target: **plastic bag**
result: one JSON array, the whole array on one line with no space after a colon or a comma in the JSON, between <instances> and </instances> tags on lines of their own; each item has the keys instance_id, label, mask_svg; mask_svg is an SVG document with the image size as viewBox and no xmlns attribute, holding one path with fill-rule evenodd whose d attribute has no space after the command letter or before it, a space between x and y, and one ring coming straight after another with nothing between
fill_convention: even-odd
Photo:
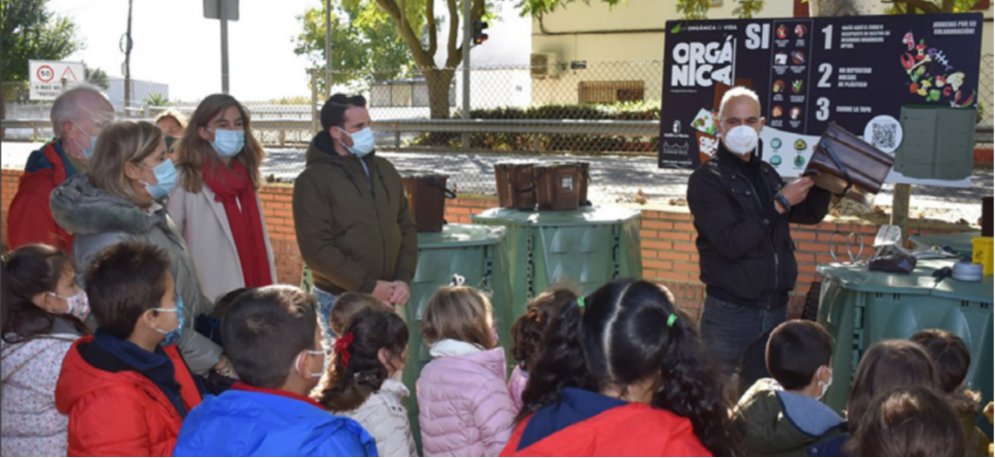
<instances>
[{"instance_id":1,"label":"plastic bag","mask_svg":"<svg viewBox=\"0 0 995 458\"><path fill-rule=\"evenodd\" d=\"M910 274L916 267L917 263L917 259L912 253L898 245L887 245L878 249L869 262L869 270L893 273Z\"/></svg>"}]
</instances>

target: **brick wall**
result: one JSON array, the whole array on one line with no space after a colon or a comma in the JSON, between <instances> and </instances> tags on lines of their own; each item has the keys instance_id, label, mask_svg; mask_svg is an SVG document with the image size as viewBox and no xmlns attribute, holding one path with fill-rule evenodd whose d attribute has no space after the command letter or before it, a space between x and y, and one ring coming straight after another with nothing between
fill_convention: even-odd
<instances>
[{"instance_id":1,"label":"brick wall","mask_svg":"<svg viewBox=\"0 0 995 458\"><path fill-rule=\"evenodd\" d=\"M642 209L641 235L644 278L668 285L683 308L696 317L700 310L700 304L704 298L704 286L699 282L698 255L694 243L695 231L687 208ZM792 313L798 313L812 282L817 280L817 264L833 262L829 253L830 239L835 230L845 233L856 232L863 234L867 245L863 253L868 256L872 251L870 245L877 230L874 224L842 220L821 223L817 226L793 226L792 233L798 248L796 255L799 265L798 285L792 299ZM302 262L296 239L291 205L293 189L291 185L267 185L260 194L274 255L279 283L299 285ZM465 197L447 202L446 217L450 223L470 223L470 216L496 206L496 197ZM6 247L6 225L8 208L16 189L20 171L2 170L2 208L3 246ZM940 233L964 231L969 228L952 226L944 229L920 229L913 226L912 234Z\"/></svg>"}]
</instances>

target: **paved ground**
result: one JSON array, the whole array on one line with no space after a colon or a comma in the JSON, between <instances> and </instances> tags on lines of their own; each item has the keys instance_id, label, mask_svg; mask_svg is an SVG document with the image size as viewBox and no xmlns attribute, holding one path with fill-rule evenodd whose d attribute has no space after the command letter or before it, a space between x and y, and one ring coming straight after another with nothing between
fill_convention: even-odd
<instances>
[{"instance_id":1,"label":"paved ground","mask_svg":"<svg viewBox=\"0 0 995 458\"><path fill-rule=\"evenodd\" d=\"M569 160L583 160L591 163L592 184L589 197L596 202L633 201L633 197L641 191L651 204L668 204L672 199L685 197L689 170L658 169L653 157L573 157ZM525 159L521 156L500 154L408 153L382 153L400 170L440 171L448 174L458 193L494 194L493 164L501 161ZM972 188L962 189L930 187L915 187L912 205L920 213L914 215L955 222L962 219L975 223L980 217L980 201L983 196L991 195L994 184L992 167L976 168ZM268 158L264 164L264 175L283 181L292 181L304 168L304 151L300 149L273 149L268 149ZM28 154L41 144L5 142L0 145L3 168L22 169ZM877 196L876 204L889 206L891 201L890 186ZM542 158L543 161L555 162L558 158Z\"/></svg>"}]
</instances>

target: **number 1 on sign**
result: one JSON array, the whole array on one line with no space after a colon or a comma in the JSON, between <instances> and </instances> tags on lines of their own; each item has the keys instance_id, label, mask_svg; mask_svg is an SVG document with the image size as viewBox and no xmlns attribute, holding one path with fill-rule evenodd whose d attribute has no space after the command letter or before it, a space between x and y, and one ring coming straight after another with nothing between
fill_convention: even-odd
<instances>
[{"instance_id":1,"label":"number 1 on sign","mask_svg":"<svg viewBox=\"0 0 995 458\"><path fill-rule=\"evenodd\" d=\"M832 50L833 29L833 25L831 24L823 28L822 31L825 37L824 44L824 50Z\"/></svg>"}]
</instances>

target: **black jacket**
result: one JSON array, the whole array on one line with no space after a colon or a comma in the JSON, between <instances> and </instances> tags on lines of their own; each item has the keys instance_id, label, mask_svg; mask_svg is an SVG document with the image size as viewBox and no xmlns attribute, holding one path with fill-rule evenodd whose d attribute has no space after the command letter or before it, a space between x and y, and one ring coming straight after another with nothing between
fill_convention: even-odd
<instances>
[{"instance_id":1,"label":"black jacket","mask_svg":"<svg viewBox=\"0 0 995 458\"><path fill-rule=\"evenodd\" d=\"M688 201L698 235L696 243L699 253L701 280L707 285L706 294L720 300L744 306L774 308L786 305L788 294L795 287L798 270L789 223L818 224L827 214L831 196L829 192L819 188L812 188L806 201L794 206L788 215L777 214L773 197L786 184L773 167L753 156L751 165L760 169L760 182L769 189L758 189L743 172L746 163L725 150L723 145L716 155L691 175L688 187Z\"/></svg>"}]
</instances>

